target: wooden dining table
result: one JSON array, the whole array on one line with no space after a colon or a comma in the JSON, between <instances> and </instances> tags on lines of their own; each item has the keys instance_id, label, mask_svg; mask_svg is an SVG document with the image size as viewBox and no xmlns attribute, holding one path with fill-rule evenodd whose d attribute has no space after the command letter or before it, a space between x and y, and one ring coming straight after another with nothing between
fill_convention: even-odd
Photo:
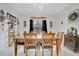
<instances>
[{"instance_id":1,"label":"wooden dining table","mask_svg":"<svg viewBox=\"0 0 79 59\"><path fill-rule=\"evenodd\" d=\"M24 46L24 38L20 36L21 37L15 37L14 42L14 53L16 57L17 55L17 49L18 51L17 47L20 46ZM57 57L59 55L58 44L58 38L54 38L54 40L56 43L56 51ZM39 39L38 40L38 41L42 41L42 38L41 38Z\"/></svg>"}]
</instances>

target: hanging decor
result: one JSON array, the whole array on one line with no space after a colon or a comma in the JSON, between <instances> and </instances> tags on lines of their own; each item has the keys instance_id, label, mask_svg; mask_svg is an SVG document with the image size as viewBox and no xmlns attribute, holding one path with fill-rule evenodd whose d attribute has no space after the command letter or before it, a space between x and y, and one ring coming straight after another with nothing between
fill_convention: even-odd
<instances>
[{"instance_id":1,"label":"hanging decor","mask_svg":"<svg viewBox=\"0 0 79 59\"><path fill-rule=\"evenodd\" d=\"M26 27L26 21L24 21L24 27Z\"/></svg>"},{"instance_id":2,"label":"hanging decor","mask_svg":"<svg viewBox=\"0 0 79 59\"><path fill-rule=\"evenodd\" d=\"M68 20L71 22L74 22L78 20L79 14L79 10L78 9L74 9L76 10L71 11L68 16Z\"/></svg>"},{"instance_id":3,"label":"hanging decor","mask_svg":"<svg viewBox=\"0 0 79 59\"><path fill-rule=\"evenodd\" d=\"M53 22L51 20L50 22L50 28L54 27L53 26Z\"/></svg>"},{"instance_id":4,"label":"hanging decor","mask_svg":"<svg viewBox=\"0 0 79 59\"><path fill-rule=\"evenodd\" d=\"M0 22L3 22L5 17L5 14L3 10L4 9L0 10Z\"/></svg>"},{"instance_id":5,"label":"hanging decor","mask_svg":"<svg viewBox=\"0 0 79 59\"><path fill-rule=\"evenodd\" d=\"M61 24L63 24L63 21L61 21Z\"/></svg>"},{"instance_id":6,"label":"hanging decor","mask_svg":"<svg viewBox=\"0 0 79 59\"><path fill-rule=\"evenodd\" d=\"M11 26L11 30L15 24L16 26L17 20L17 18L9 13L7 13L7 17L9 20L8 19L8 24L12 25Z\"/></svg>"}]
</instances>

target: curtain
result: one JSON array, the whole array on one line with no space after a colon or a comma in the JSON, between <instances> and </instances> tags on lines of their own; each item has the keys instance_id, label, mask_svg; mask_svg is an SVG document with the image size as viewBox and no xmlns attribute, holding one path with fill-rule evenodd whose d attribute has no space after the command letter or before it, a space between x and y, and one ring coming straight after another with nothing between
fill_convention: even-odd
<instances>
[{"instance_id":1,"label":"curtain","mask_svg":"<svg viewBox=\"0 0 79 59\"><path fill-rule=\"evenodd\" d=\"M30 20L30 32L29 30L30 34L32 30L33 32L33 20Z\"/></svg>"},{"instance_id":2,"label":"curtain","mask_svg":"<svg viewBox=\"0 0 79 59\"><path fill-rule=\"evenodd\" d=\"M46 20L43 20L42 23L42 31L45 31L47 34L47 27Z\"/></svg>"}]
</instances>

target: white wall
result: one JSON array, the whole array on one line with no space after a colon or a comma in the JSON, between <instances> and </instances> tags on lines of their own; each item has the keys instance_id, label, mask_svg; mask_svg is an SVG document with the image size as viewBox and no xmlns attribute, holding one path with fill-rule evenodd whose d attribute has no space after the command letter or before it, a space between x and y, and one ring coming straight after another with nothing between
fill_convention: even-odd
<instances>
[{"instance_id":1,"label":"white wall","mask_svg":"<svg viewBox=\"0 0 79 59\"><path fill-rule=\"evenodd\" d=\"M21 15L22 18L20 19L19 30L20 33L23 33L24 31L29 32L29 31L30 27L29 29L30 23L30 17L32 16L25 16L24 18L24 15ZM55 29L54 29L55 24L54 26L55 20L54 22L54 17L48 16L47 17L46 21L47 19L47 30L48 32L53 31L53 33ZM52 22L53 20L53 28L51 29L50 30L50 25L49 25L51 20ZM23 26L23 23L26 19L27 25L26 23L26 27Z\"/></svg>"},{"instance_id":2,"label":"white wall","mask_svg":"<svg viewBox=\"0 0 79 59\"><path fill-rule=\"evenodd\" d=\"M69 4L71 5L67 7L56 15L57 16L53 16L55 17L51 19L54 19L54 23L55 21L54 26L54 31L57 32L61 31L67 33L67 28L68 30L71 26L71 25L75 27L75 29L76 27L78 31L79 29L79 17L77 23L69 23L68 20L68 14L75 9L79 9L79 4ZM61 21L63 21L63 24L61 24ZM78 33L79 35L79 30Z\"/></svg>"},{"instance_id":3,"label":"white wall","mask_svg":"<svg viewBox=\"0 0 79 59\"><path fill-rule=\"evenodd\" d=\"M7 20L6 17L4 23L3 21L4 25L3 27L1 22L0 23L0 50L5 49L7 46L8 48L8 29ZM0 10L3 9L6 14L7 12L10 13L18 18L19 18L19 15L17 11L8 4L7 3L3 3L1 4L0 2ZM3 31L2 27L3 28L5 29Z\"/></svg>"}]
</instances>

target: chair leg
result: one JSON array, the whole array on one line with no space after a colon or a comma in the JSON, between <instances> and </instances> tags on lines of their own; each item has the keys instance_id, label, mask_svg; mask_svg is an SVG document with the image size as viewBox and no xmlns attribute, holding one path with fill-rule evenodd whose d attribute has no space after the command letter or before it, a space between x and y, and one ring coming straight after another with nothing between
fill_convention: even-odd
<instances>
[{"instance_id":1,"label":"chair leg","mask_svg":"<svg viewBox=\"0 0 79 59\"><path fill-rule=\"evenodd\" d=\"M24 49L24 54L25 52L25 47Z\"/></svg>"},{"instance_id":2,"label":"chair leg","mask_svg":"<svg viewBox=\"0 0 79 59\"><path fill-rule=\"evenodd\" d=\"M58 45L58 49L60 50L61 53L61 45Z\"/></svg>"},{"instance_id":3,"label":"chair leg","mask_svg":"<svg viewBox=\"0 0 79 59\"><path fill-rule=\"evenodd\" d=\"M53 48L51 48L51 57L53 54L52 51L53 53Z\"/></svg>"},{"instance_id":4,"label":"chair leg","mask_svg":"<svg viewBox=\"0 0 79 59\"><path fill-rule=\"evenodd\" d=\"M28 55L26 51L26 57Z\"/></svg>"},{"instance_id":5,"label":"chair leg","mask_svg":"<svg viewBox=\"0 0 79 59\"><path fill-rule=\"evenodd\" d=\"M36 48L35 50L35 57L36 55Z\"/></svg>"},{"instance_id":6,"label":"chair leg","mask_svg":"<svg viewBox=\"0 0 79 59\"><path fill-rule=\"evenodd\" d=\"M57 57L59 53L58 43L58 40L56 40L56 47Z\"/></svg>"},{"instance_id":7,"label":"chair leg","mask_svg":"<svg viewBox=\"0 0 79 59\"><path fill-rule=\"evenodd\" d=\"M16 57L17 55L17 46L15 42L14 51Z\"/></svg>"},{"instance_id":8,"label":"chair leg","mask_svg":"<svg viewBox=\"0 0 79 59\"><path fill-rule=\"evenodd\" d=\"M66 43L65 44L66 41L64 37L64 47Z\"/></svg>"},{"instance_id":9,"label":"chair leg","mask_svg":"<svg viewBox=\"0 0 79 59\"><path fill-rule=\"evenodd\" d=\"M28 56L28 49L25 50L26 56Z\"/></svg>"}]
</instances>

